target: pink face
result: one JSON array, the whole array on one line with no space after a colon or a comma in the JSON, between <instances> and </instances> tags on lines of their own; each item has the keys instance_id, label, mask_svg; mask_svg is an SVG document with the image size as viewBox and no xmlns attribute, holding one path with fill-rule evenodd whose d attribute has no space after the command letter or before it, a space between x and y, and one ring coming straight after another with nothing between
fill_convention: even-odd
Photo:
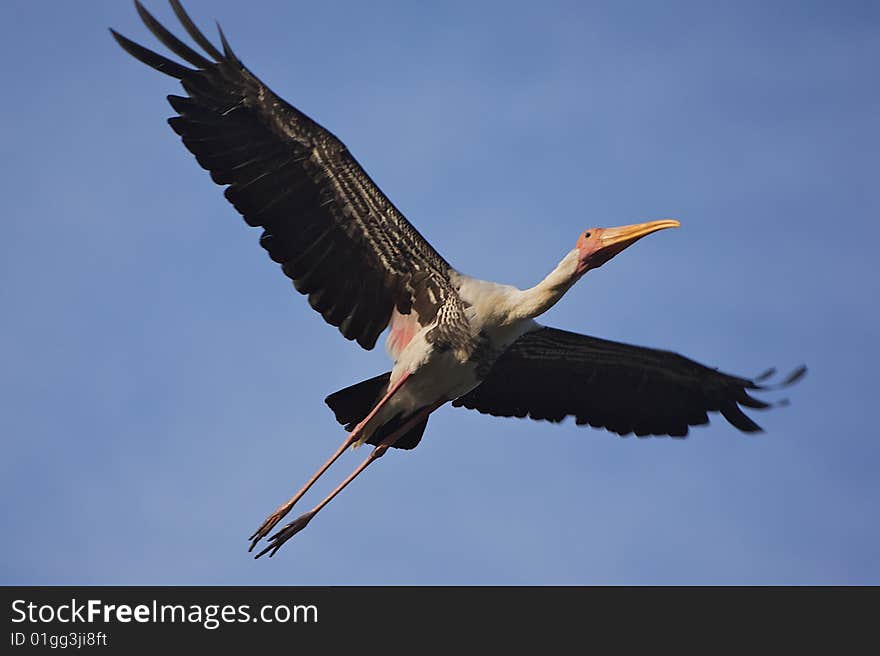
<instances>
[{"instance_id":1,"label":"pink face","mask_svg":"<svg viewBox=\"0 0 880 656\"><path fill-rule=\"evenodd\" d=\"M597 268L631 245L644 236L665 228L678 227L679 221L668 219L611 228L592 228L585 231L579 236L576 245L579 255L578 265L576 271L578 275L582 275L591 269Z\"/></svg>"},{"instance_id":2,"label":"pink face","mask_svg":"<svg viewBox=\"0 0 880 656\"><path fill-rule=\"evenodd\" d=\"M627 246L623 246L614 253L609 252L609 248L604 247L601 239L605 229L599 228L592 228L585 231L579 235L576 245L579 255L577 270L577 275L582 275L591 269L597 268Z\"/></svg>"}]
</instances>

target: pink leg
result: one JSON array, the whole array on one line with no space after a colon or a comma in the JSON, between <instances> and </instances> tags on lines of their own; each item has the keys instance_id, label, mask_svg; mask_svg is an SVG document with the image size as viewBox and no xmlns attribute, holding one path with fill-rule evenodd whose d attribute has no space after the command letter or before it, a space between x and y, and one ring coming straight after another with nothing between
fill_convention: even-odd
<instances>
[{"instance_id":1,"label":"pink leg","mask_svg":"<svg viewBox=\"0 0 880 656\"><path fill-rule=\"evenodd\" d=\"M401 378L385 395L362 421L358 423L333 455L325 462L296 494L276 509L250 537L251 544L248 551L252 551L258 542L269 533L276 524L283 518L311 487L344 452L350 446L358 440L364 427L400 388L408 378L410 374L404 374Z\"/></svg>"},{"instance_id":2,"label":"pink leg","mask_svg":"<svg viewBox=\"0 0 880 656\"><path fill-rule=\"evenodd\" d=\"M284 543L308 525L312 518L373 462L384 455L388 448L396 442L406 433L446 401L436 403L420 410L395 431L380 442L363 462L325 498L312 509L284 527L270 538L269 545L254 557L258 558L271 550L270 557L275 555Z\"/></svg>"}]
</instances>

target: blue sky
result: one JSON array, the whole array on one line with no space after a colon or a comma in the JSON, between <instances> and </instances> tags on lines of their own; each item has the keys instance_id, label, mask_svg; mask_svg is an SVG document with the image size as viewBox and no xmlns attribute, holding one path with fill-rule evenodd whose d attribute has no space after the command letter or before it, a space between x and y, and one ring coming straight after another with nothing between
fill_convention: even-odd
<instances>
[{"instance_id":1,"label":"blue sky","mask_svg":"<svg viewBox=\"0 0 880 656\"><path fill-rule=\"evenodd\" d=\"M582 280L543 322L612 339L671 349L735 374L809 364L809 376L789 392L791 406L754 415L768 432L746 437L718 419L685 440L620 438L584 427L492 418L446 407L433 416L420 448L379 461L274 559L254 562L245 552L249 533L314 470L344 437L321 400L327 393L388 368L382 349L367 353L345 341L306 305L165 123L178 84L131 59L109 38L107 26L155 48L129 2L7 3L0 9L6 100L2 105L4 230L0 244L0 428L5 539L0 547L0 584L612 584L880 583L880 445L877 425L879 184L880 10L871 2L325 3L188 1L189 12L207 31L218 18L239 55L268 85L340 136L383 189L455 267L471 275L525 286L543 277L585 228L676 216L683 228L652 236ZM306 502L315 500L364 457L347 454ZM155 0L147 6L170 24L168 5Z\"/></svg>"}]
</instances>

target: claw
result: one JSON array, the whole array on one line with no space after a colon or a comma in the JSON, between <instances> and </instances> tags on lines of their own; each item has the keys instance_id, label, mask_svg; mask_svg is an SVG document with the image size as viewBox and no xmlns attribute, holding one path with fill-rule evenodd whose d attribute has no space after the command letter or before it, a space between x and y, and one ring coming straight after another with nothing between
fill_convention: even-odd
<instances>
[{"instance_id":1,"label":"claw","mask_svg":"<svg viewBox=\"0 0 880 656\"><path fill-rule=\"evenodd\" d=\"M258 529L247 539L251 541L251 545L247 551L251 552L257 544L261 540L271 531L284 516L287 512L280 508L267 517Z\"/></svg>"},{"instance_id":2,"label":"claw","mask_svg":"<svg viewBox=\"0 0 880 656\"><path fill-rule=\"evenodd\" d=\"M317 512L313 510L305 513L295 520L284 527L279 531L269 538L269 542L267 546L254 557L257 559L268 552L271 559L284 543L306 527Z\"/></svg>"}]
</instances>

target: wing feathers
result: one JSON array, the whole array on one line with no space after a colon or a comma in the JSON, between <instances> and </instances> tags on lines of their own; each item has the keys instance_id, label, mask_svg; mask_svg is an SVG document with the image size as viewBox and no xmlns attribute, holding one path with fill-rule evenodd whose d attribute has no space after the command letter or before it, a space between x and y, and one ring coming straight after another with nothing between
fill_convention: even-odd
<instances>
[{"instance_id":1,"label":"wing feathers","mask_svg":"<svg viewBox=\"0 0 880 656\"><path fill-rule=\"evenodd\" d=\"M135 0L135 5L138 13L142 20L151 32L170 50L191 64L199 68L205 68L210 66L215 63L208 60L181 41L157 21L143 6L138 0Z\"/></svg>"},{"instance_id":2,"label":"wing feathers","mask_svg":"<svg viewBox=\"0 0 880 656\"><path fill-rule=\"evenodd\" d=\"M161 72L181 80L196 71L187 68L148 49L141 46L118 33L114 29L109 29L112 35L119 45L131 55L143 63Z\"/></svg>"},{"instance_id":3,"label":"wing feathers","mask_svg":"<svg viewBox=\"0 0 880 656\"><path fill-rule=\"evenodd\" d=\"M549 328L542 328L524 335L499 358L482 384L468 394L455 400L453 404L500 416L513 416L558 421L573 415L577 424L603 428L619 434L686 436L690 427L708 423L708 412L718 412L735 427L749 434L762 429L740 409L740 405L756 409L768 408L770 404L752 397L746 390L764 391L770 388L750 380L722 373L671 352L632 346ZM802 366L783 380L780 386L791 384L805 374Z\"/></svg>"},{"instance_id":4,"label":"wing feathers","mask_svg":"<svg viewBox=\"0 0 880 656\"><path fill-rule=\"evenodd\" d=\"M192 39L216 61L221 61L224 57L196 26L178 0L169 0L172 8L178 19Z\"/></svg>"},{"instance_id":5,"label":"wing feathers","mask_svg":"<svg viewBox=\"0 0 880 656\"><path fill-rule=\"evenodd\" d=\"M232 61L240 65L241 63L237 56L234 53L231 48L219 23L217 21L216 26L220 37L225 59Z\"/></svg>"},{"instance_id":6,"label":"wing feathers","mask_svg":"<svg viewBox=\"0 0 880 656\"><path fill-rule=\"evenodd\" d=\"M137 13L158 41L194 68L187 68L110 30L122 48L148 66L179 79L188 96L170 95L167 99L178 115L169 119L170 126L216 183L227 186L225 196L251 226L265 228L260 242L300 292L309 296L309 303L349 339L356 339L361 346L371 349L386 326L394 306L406 314L416 298L430 288L435 299L419 317L430 322L444 303L461 302L449 280L449 267L377 187L336 137L275 94L241 64L218 25L221 48L215 47L195 25L177 0L171 0L172 9L188 35L206 54L199 53L168 30L136 0ZM420 285L411 284L419 273Z\"/></svg>"}]
</instances>

